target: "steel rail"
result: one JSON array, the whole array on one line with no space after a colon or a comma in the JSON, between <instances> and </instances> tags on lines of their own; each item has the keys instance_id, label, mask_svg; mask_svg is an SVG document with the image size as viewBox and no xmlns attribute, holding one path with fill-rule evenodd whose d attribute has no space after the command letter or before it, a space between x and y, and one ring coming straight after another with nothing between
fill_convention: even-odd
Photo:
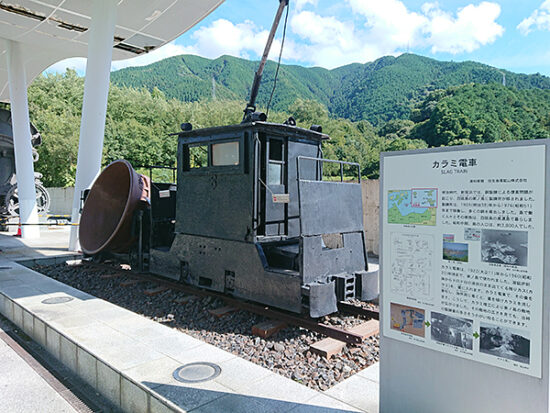
<instances>
[{"instance_id":1,"label":"steel rail","mask_svg":"<svg viewBox=\"0 0 550 413\"><path fill-rule=\"evenodd\" d=\"M379 320L379 309L366 309L347 302L338 302L338 308L339 312L366 318Z\"/></svg>"},{"instance_id":2,"label":"steel rail","mask_svg":"<svg viewBox=\"0 0 550 413\"><path fill-rule=\"evenodd\" d=\"M307 329L350 344L360 345L363 341L363 335L322 323L314 319L287 312L283 310L275 309L269 306L241 300L215 291L207 290L169 280L148 274L141 273L114 267L107 264L90 261L84 261L97 268L106 269L119 272L129 277L138 278L156 283L174 290L182 291L188 294L206 297L215 297L225 301L228 305L289 324ZM339 303L340 311L353 315L369 318L379 319L377 311L368 310L346 303Z\"/></svg>"}]
</instances>

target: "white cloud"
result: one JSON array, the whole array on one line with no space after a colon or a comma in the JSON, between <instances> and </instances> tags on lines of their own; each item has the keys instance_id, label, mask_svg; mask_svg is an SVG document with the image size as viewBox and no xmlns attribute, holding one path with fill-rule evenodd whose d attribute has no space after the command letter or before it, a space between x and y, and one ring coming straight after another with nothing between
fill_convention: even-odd
<instances>
[{"instance_id":1,"label":"white cloud","mask_svg":"<svg viewBox=\"0 0 550 413\"><path fill-rule=\"evenodd\" d=\"M520 22L517 28L523 35L529 34L533 29L533 27L540 30L550 30L550 0L545 0L540 7L535 10L531 15Z\"/></svg>"},{"instance_id":2,"label":"white cloud","mask_svg":"<svg viewBox=\"0 0 550 413\"><path fill-rule=\"evenodd\" d=\"M269 35L269 31L258 27L252 22L248 20L242 23L235 24L225 19L220 19L215 21L209 26L203 27L197 30L191 37L195 42L192 47L187 48L188 51L209 58L216 58L225 54L250 59L255 59L262 55ZM293 59L297 57L296 46L293 42L286 39L283 57L287 59ZM277 59L281 45L279 37L274 40L269 57L271 59Z\"/></svg>"},{"instance_id":3,"label":"white cloud","mask_svg":"<svg viewBox=\"0 0 550 413\"><path fill-rule=\"evenodd\" d=\"M254 23L248 20L242 23L235 24L225 19L220 19L215 21L209 26L203 27L197 30L191 37L196 41L193 47L203 56L211 58L217 57L223 54L228 54L236 56L244 56L251 52L257 55L262 53L263 44L266 40L268 35L268 31L259 30Z\"/></svg>"},{"instance_id":4,"label":"white cloud","mask_svg":"<svg viewBox=\"0 0 550 413\"><path fill-rule=\"evenodd\" d=\"M397 55L410 48L430 48L433 53L444 52L454 54L471 52L494 41L503 34L504 28L496 22L502 10L498 3L486 1L476 4L470 4L452 13L441 9L438 3L424 3L419 11L410 11L402 0L344 0L338 7L349 11L349 17L343 19L332 16L324 16L315 11L319 0L295 0L283 56L287 60L331 68L354 62L368 62L385 55ZM130 66L143 66L165 58L186 53L215 58L225 54L256 60L262 55L269 31L248 20L240 23L234 23L226 19L218 19L206 26L199 27L188 39L186 46L172 42L150 53L123 61L113 62L112 70ZM540 8L523 25L527 31L534 25L542 25L545 15L550 29L550 0L546 0ZM53 65L48 71L64 71L66 67L75 67L82 74L85 68L85 59L71 59ZM271 49L270 59L274 60L279 56L281 27Z\"/></svg>"},{"instance_id":5,"label":"white cloud","mask_svg":"<svg viewBox=\"0 0 550 413\"><path fill-rule=\"evenodd\" d=\"M300 46L300 54L298 59L311 62L322 67L333 68L349 62L372 60L380 55L380 51L377 46L369 42L363 43L352 22L342 22L333 17L322 17L310 11L303 11L294 16L291 21L291 27L294 33L308 43Z\"/></svg>"},{"instance_id":6,"label":"white cloud","mask_svg":"<svg viewBox=\"0 0 550 413\"><path fill-rule=\"evenodd\" d=\"M424 4L423 10L429 18L429 22L426 29L429 34L428 41L431 47L433 53L442 52L454 53L471 52L486 44L492 43L504 33L504 28L495 21L499 17L501 10L500 5L496 3L483 2L476 6L472 4L458 10L456 18L450 14L441 10L434 4Z\"/></svg>"},{"instance_id":7,"label":"white cloud","mask_svg":"<svg viewBox=\"0 0 550 413\"><path fill-rule=\"evenodd\" d=\"M401 1L395 0L378 1L348 0L353 12L362 16L366 19L365 27L369 30L366 34L370 39L379 42L383 42L383 49L393 49L405 46L408 44L417 42L421 33L422 27L428 23L428 19L424 16L414 12L409 11Z\"/></svg>"},{"instance_id":8,"label":"white cloud","mask_svg":"<svg viewBox=\"0 0 550 413\"><path fill-rule=\"evenodd\" d=\"M297 11L299 11L303 9L309 4L310 4L313 6L317 6L318 2L318 0L295 0L294 3L296 12Z\"/></svg>"},{"instance_id":9,"label":"white cloud","mask_svg":"<svg viewBox=\"0 0 550 413\"><path fill-rule=\"evenodd\" d=\"M360 0L345 0L356 18L352 21L344 21L331 17L324 17L312 11L302 11L294 15L291 22L292 31L307 45L300 45L301 59L314 64L330 68L353 62L365 62L386 55L396 55L411 47L430 47L433 53L445 52L454 54L473 51L484 45L492 43L504 33L504 28L495 21L500 16L500 6L496 3L483 1L478 5L471 4L460 9L454 14L441 10L437 3L425 3L420 12L409 11L401 0L372 1Z\"/></svg>"}]
</instances>

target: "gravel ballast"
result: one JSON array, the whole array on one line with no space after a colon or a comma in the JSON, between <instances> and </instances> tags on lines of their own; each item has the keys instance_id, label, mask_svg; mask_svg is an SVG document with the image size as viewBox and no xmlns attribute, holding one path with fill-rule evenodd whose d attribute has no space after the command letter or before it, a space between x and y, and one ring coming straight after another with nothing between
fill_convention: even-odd
<instances>
[{"instance_id":1,"label":"gravel ballast","mask_svg":"<svg viewBox=\"0 0 550 413\"><path fill-rule=\"evenodd\" d=\"M243 310L232 312L220 318L215 317L208 311L225 305L222 300L211 297L186 296L192 298L181 304L174 301L184 298L186 294L180 291L169 290L154 296L146 296L143 291L158 286L152 282L143 282L125 287L120 286L121 281L131 278L132 275L103 279L99 276L105 274L112 274L117 271L104 268L98 268L84 262L80 265L72 266L65 264L49 266L35 265L34 270L73 287L171 327L176 328L184 333L220 348L314 389L324 391L336 384L379 360L379 335L366 339L361 346L347 345L341 353L328 360L309 351L309 346L325 337L321 335L298 327L289 326L266 340L251 334L252 326L267 320L266 318ZM351 327L366 321L351 316L335 315L325 317L322 321L327 324L342 327ZM372 308L373 304L361 303L363 307Z\"/></svg>"}]
</instances>

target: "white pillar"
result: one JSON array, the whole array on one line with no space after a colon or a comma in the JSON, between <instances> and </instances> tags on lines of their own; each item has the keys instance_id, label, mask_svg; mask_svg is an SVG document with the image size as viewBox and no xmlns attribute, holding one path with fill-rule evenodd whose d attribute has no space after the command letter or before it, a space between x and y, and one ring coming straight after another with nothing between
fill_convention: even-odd
<instances>
[{"instance_id":1,"label":"white pillar","mask_svg":"<svg viewBox=\"0 0 550 413\"><path fill-rule=\"evenodd\" d=\"M35 187L30 125L28 106L26 73L22 53L22 45L14 41L8 41L8 50L7 57L10 100L15 159L19 204L19 213L22 224L38 224L38 218L36 202L36 191ZM22 238L38 238L40 234L38 226L22 225Z\"/></svg>"},{"instance_id":2,"label":"white pillar","mask_svg":"<svg viewBox=\"0 0 550 413\"><path fill-rule=\"evenodd\" d=\"M72 223L78 223L80 218L79 212L81 193L90 187L100 171L101 165L105 124L111 65L117 2L113 0L94 0L88 47L88 51L85 80L78 156L74 196L72 208ZM79 250L78 233L78 227L72 225L69 243L69 250Z\"/></svg>"}]
</instances>

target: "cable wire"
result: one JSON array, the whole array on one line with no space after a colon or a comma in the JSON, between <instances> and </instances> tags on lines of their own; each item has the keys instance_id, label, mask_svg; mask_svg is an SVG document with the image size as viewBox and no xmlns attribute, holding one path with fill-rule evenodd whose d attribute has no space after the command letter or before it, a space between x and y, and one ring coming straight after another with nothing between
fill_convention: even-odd
<instances>
[{"instance_id":1,"label":"cable wire","mask_svg":"<svg viewBox=\"0 0 550 413\"><path fill-rule=\"evenodd\" d=\"M278 77L279 72L281 63L282 56L286 35L287 25L290 6L287 2L287 7L284 26L283 34L277 67L274 80L274 84L271 93L267 106L266 112L266 116L268 116L271 103L276 89Z\"/></svg>"}]
</instances>

